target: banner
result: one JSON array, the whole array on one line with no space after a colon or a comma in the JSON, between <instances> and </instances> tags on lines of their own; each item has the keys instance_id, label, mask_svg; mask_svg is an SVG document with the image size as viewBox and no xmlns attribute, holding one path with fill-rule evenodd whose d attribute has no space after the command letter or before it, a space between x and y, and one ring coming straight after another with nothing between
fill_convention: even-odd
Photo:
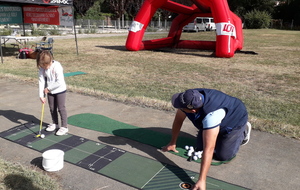
<instances>
[{"instance_id":1,"label":"banner","mask_svg":"<svg viewBox=\"0 0 300 190\"><path fill-rule=\"evenodd\" d=\"M58 7L56 6L49 6L47 7L35 5L28 5L23 7L24 19L24 23L36 23L41 24L56 25L69 26L73 26L73 10L71 6Z\"/></svg>"},{"instance_id":2,"label":"banner","mask_svg":"<svg viewBox=\"0 0 300 190\"><path fill-rule=\"evenodd\" d=\"M73 10L71 6L67 6L69 7L60 7L58 8L59 16L60 24L58 25L67 26L73 26Z\"/></svg>"},{"instance_id":3,"label":"banner","mask_svg":"<svg viewBox=\"0 0 300 190\"><path fill-rule=\"evenodd\" d=\"M42 5L59 6L72 6L73 4L73 0L4 0L2 1L17 3L24 3L37 4Z\"/></svg>"},{"instance_id":4,"label":"banner","mask_svg":"<svg viewBox=\"0 0 300 190\"><path fill-rule=\"evenodd\" d=\"M59 25L59 13L57 9L59 7L55 6L52 6L46 7L34 5L23 6L24 22L25 23L35 23L53 25Z\"/></svg>"},{"instance_id":5,"label":"banner","mask_svg":"<svg viewBox=\"0 0 300 190\"><path fill-rule=\"evenodd\" d=\"M0 24L19 24L23 22L22 13L22 8L19 6L12 6L0 5Z\"/></svg>"}]
</instances>

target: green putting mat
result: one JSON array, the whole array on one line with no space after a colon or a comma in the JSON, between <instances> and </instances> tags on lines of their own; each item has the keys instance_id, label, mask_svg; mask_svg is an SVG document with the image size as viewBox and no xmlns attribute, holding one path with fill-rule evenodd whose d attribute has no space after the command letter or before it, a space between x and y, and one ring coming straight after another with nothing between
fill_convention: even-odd
<instances>
[{"instance_id":1,"label":"green putting mat","mask_svg":"<svg viewBox=\"0 0 300 190\"><path fill-rule=\"evenodd\" d=\"M117 121L107 117L100 115L88 113L82 113L84 114L79 114L68 117L68 123L75 126L88 129L106 133L115 135L116 136L124 137L145 144L150 145L159 149L164 146L168 144L171 138L171 135L156 131L151 130L146 128L142 128ZM191 146L195 145L195 138L179 137L177 141L177 149L180 153L170 152L181 157L188 159L187 152L185 149L186 144L187 145ZM212 165L219 165L230 162L231 160L227 161L216 161L212 162ZM201 162L201 159L199 159L195 162Z\"/></svg>"},{"instance_id":2,"label":"green putting mat","mask_svg":"<svg viewBox=\"0 0 300 190\"><path fill-rule=\"evenodd\" d=\"M66 77L78 75L87 74L84 72L78 71L76 72L64 73L65 78Z\"/></svg>"},{"instance_id":3,"label":"green putting mat","mask_svg":"<svg viewBox=\"0 0 300 190\"><path fill-rule=\"evenodd\" d=\"M13 142L43 153L44 152L51 149L59 149L65 152L64 156L64 160L70 163L88 170L113 179L139 189L154 190L171 190L188 189L195 183L198 178L198 173L180 168L176 166L164 163L129 152L109 145L107 145L78 136L70 134L62 136L57 136L52 132L43 131L42 133L46 135L44 139L35 137L39 130L39 125L34 123L29 123L27 124L21 125L0 133L0 137L4 138ZM221 190L241 190L245 188L231 184L213 178L207 177L207 189Z\"/></svg>"}]
</instances>

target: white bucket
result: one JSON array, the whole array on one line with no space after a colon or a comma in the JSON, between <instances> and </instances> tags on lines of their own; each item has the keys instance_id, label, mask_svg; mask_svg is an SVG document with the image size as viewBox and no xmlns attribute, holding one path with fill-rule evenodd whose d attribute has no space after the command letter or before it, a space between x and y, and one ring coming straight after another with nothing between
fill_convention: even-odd
<instances>
[{"instance_id":1,"label":"white bucket","mask_svg":"<svg viewBox=\"0 0 300 190\"><path fill-rule=\"evenodd\" d=\"M51 172L61 170L63 168L64 160L64 152L62 150L56 149L46 150L42 155L43 159L42 164L44 169L47 171Z\"/></svg>"}]
</instances>

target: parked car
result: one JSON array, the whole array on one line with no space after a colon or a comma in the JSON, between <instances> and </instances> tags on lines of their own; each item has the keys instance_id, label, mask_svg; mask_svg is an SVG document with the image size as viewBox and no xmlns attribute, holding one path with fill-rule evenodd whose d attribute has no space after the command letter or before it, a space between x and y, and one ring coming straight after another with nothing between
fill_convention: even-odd
<instances>
[{"instance_id":1,"label":"parked car","mask_svg":"<svg viewBox=\"0 0 300 190\"><path fill-rule=\"evenodd\" d=\"M194 32L205 31L209 31L216 30L216 26L214 22L214 19L210 17L196 17L192 22L187 25L183 27L183 32L196 31Z\"/></svg>"}]
</instances>

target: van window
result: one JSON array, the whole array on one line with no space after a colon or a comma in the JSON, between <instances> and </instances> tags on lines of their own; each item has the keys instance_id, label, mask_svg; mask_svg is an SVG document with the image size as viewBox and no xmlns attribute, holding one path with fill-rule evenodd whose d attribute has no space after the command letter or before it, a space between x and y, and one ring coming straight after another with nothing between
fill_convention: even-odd
<instances>
[{"instance_id":1,"label":"van window","mask_svg":"<svg viewBox=\"0 0 300 190\"><path fill-rule=\"evenodd\" d=\"M202 19L201 18L197 18L196 21L198 23L202 23Z\"/></svg>"},{"instance_id":2,"label":"van window","mask_svg":"<svg viewBox=\"0 0 300 190\"><path fill-rule=\"evenodd\" d=\"M202 19L204 20L204 24L205 23L209 22L209 19Z\"/></svg>"}]
</instances>

